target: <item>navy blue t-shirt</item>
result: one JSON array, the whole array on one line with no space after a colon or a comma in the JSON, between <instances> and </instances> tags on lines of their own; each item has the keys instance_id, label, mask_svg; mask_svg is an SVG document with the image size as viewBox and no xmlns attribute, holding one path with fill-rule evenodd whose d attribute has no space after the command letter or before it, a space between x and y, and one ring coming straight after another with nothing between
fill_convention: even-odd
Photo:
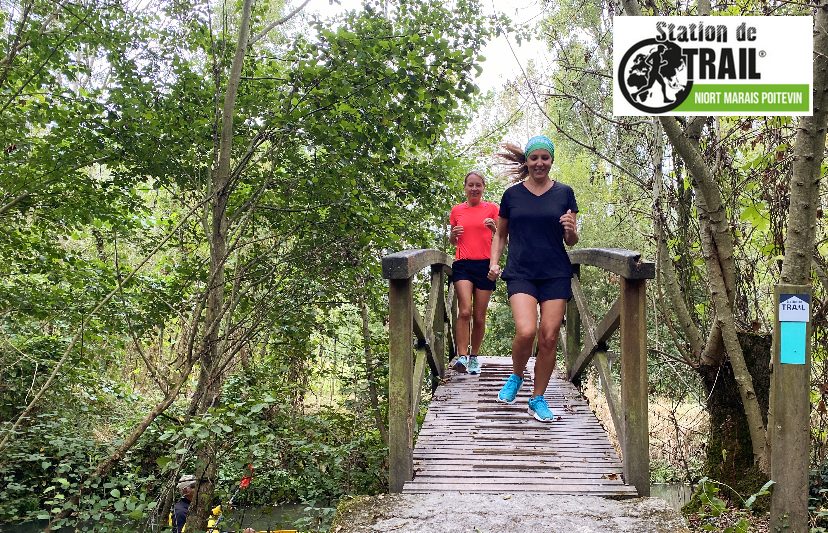
<instances>
[{"instance_id":1,"label":"navy blue t-shirt","mask_svg":"<svg viewBox=\"0 0 828 533\"><path fill-rule=\"evenodd\" d=\"M567 185L556 181L550 189L540 196L531 193L522 182L505 190L500 205L499 216L508 220L508 254L506 266L502 276L504 280L516 279L539 280L562 277L571 279L572 267L563 243L563 228L559 218L569 210L576 213L578 209L573 189Z\"/></svg>"}]
</instances>

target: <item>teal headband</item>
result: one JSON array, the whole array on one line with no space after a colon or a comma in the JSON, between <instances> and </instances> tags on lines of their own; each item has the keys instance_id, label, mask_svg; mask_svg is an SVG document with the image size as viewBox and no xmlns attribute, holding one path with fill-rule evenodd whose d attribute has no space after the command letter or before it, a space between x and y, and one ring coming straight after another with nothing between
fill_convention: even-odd
<instances>
[{"instance_id":1,"label":"teal headband","mask_svg":"<svg viewBox=\"0 0 828 533\"><path fill-rule=\"evenodd\" d=\"M524 156L528 159L529 154L534 151L540 149L547 150L554 159L554 143L547 137L542 135L530 138L525 147Z\"/></svg>"}]
</instances>

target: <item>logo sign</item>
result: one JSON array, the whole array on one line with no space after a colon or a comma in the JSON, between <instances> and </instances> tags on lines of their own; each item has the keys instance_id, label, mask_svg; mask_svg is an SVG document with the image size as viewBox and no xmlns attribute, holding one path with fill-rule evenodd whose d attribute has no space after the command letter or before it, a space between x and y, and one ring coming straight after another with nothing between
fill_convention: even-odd
<instances>
[{"instance_id":1,"label":"logo sign","mask_svg":"<svg viewBox=\"0 0 828 533\"><path fill-rule=\"evenodd\" d=\"M779 322L809 322L810 316L810 295L804 294L781 294L779 306Z\"/></svg>"},{"instance_id":2,"label":"logo sign","mask_svg":"<svg viewBox=\"0 0 828 533\"><path fill-rule=\"evenodd\" d=\"M813 17L672 17L620 16L614 18L613 41L614 71L613 111L615 116L670 115L762 115L812 115L813 41Z\"/></svg>"}]
</instances>

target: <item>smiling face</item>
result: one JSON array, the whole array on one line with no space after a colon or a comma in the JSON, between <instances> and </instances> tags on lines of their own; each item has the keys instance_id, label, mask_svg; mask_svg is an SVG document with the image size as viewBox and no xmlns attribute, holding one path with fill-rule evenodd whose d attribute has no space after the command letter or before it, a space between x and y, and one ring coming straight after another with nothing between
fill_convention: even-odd
<instances>
[{"instance_id":1,"label":"smiling face","mask_svg":"<svg viewBox=\"0 0 828 533\"><path fill-rule=\"evenodd\" d=\"M485 188L485 183L482 177L474 173L469 173L464 180L464 191L469 205L477 205L482 199Z\"/></svg>"},{"instance_id":2,"label":"smiling face","mask_svg":"<svg viewBox=\"0 0 828 533\"><path fill-rule=\"evenodd\" d=\"M526 162L530 178L538 180L543 180L547 179L553 162L553 158L547 150L543 149L539 149L531 152L528 156Z\"/></svg>"}]
</instances>

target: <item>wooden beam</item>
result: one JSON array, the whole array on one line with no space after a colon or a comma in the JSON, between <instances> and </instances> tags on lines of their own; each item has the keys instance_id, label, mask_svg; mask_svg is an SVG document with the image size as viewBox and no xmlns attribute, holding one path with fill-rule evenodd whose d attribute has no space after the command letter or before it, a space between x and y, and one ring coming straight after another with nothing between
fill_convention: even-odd
<instances>
[{"instance_id":1,"label":"wooden beam","mask_svg":"<svg viewBox=\"0 0 828 533\"><path fill-rule=\"evenodd\" d=\"M412 334L414 310L411 279L392 279L389 283L389 350L390 354L389 369L389 491L400 493L405 482L411 480L413 475L413 436L414 414L411 409L413 398L412 380L413 368L412 350L413 340Z\"/></svg>"},{"instance_id":2,"label":"wooden beam","mask_svg":"<svg viewBox=\"0 0 828 533\"><path fill-rule=\"evenodd\" d=\"M626 279L653 279L655 275L655 263L648 261L642 260L640 252L622 249L583 248L569 251L570 261L574 264L595 266L608 271L613 272Z\"/></svg>"},{"instance_id":3,"label":"wooden beam","mask_svg":"<svg viewBox=\"0 0 828 533\"><path fill-rule=\"evenodd\" d=\"M620 298L616 300L598 325L596 326L588 307L585 296L578 280L574 277L572 282L573 290L573 297L577 304L581 321L585 332L584 345L580 352L568 369L568 380L573 381L579 380L581 374L592 360L594 354L612 335L618 329L620 322Z\"/></svg>"},{"instance_id":4,"label":"wooden beam","mask_svg":"<svg viewBox=\"0 0 828 533\"><path fill-rule=\"evenodd\" d=\"M621 395L624 418L624 437L622 443L623 466L626 483L635 486L640 496L650 496L649 463L648 396L646 333L646 288L644 280L633 280L622 278L620 299L621 305L620 323L621 349Z\"/></svg>"},{"instance_id":5,"label":"wooden beam","mask_svg":"<svg viewBox=\"0 0 828 533\"><path fill-rule=\"evenodd\" d=\"M412 305L413 321L413 332L417 339L419 343L424 345L428 345L428 338L426 335L425 323L419 312L419 311L416 307Z\"/></svg>"},{"instance_id":6,"label":"wooden beam","mask_svg":"<svg viewBox=\"0 0 828 533\"><path fill-rule=\"evenodd\" d=\"M438 374L438 362L433 349L433 335L427 335L424 322L415 305L413 308L413 331L418 340L418 348L422 348L427 356L429 366L434 374Z\"/></svg>"},{"instance_id":7,"label":"wooden beam","mask_svg":"<svg viewBox=\"0 0 828 533\"><path fill-rule=\"evenodd\" d=\"M417 350L415 353L415 360L412 378L412 400L411 411L413 415L413 424L414 432L416 432L417 417L422 389L422 383L425 373L427 355L424 350Z\"/></svg>"},{"instance_id":8,"label":"wooden beam","mask_svg":"<svg viewBox=\"0 0 828 533\"><path fill-rule=\"evenodd\" d=\"M458 312L458 305L453 284L450 284L446 296L446 320L448 324L448 334L447 338L448 346L448 357L449 361L455 357L456 353L454 329Z\"/></svg>"},{"instance_id":9,"label":"wooden beam","mask_svg":"<svg viewBox=\"0 0 828 533\"><path fill-rule=\"evenodd\" d=\"M593 365L597 370L611 416L612 420L619 443L624 442L624 425L623 416L621 412L621 403L617 388L612 378L609 361L610 357L615 358L615 356L602 351L597 351L593 360Z\"/></svg>"},{"instance_id":10,"label":"wooden beam","mask_svg":"<svg viewBox=\"0 0 828 533\"><path fill-rule=\"evenodd\" d=\"M441 379L445 378L446 360L446 344L445 326L446 322L445 289L446 278L443 265L433 265L431 273L431 290L429 301L436 301L430 325L432 334L434 359L437 366L438 376Z\"/></svg>"},{"instance_id":11,"label":"wooden beam","mask_svg":"<svg viewBox=\"0 0 828 533\"><path fill-rule=\"evenodd\" d=\"M806 322L805 335L805 353L804 364L781 364L779 306L780 294L812 294L810 285L777 284L774 290L775 325L773 333L771 388L769 426L771 453L771 479L776 481L771 494L770 531L807 532L809 523L808 508L810 433L810 395L811 347L812 323ZM813 313L813 299L808 309Z\"/></svg>"},{"instance_id":12,"label":"wooden beam","mask_svg":"<svg viewBox=\"0 0 828 533\"><path fill-rule=\"evenodd\" d=\"M570 380L577 386L580 384L578 379L572 380L572 369L576 358L581 350L581 321L577 303L574 298L568 301L566 307L565 330L565 342L564 346L567 369ZM579 265L573 265L573 276L572 281L574 293L574 283L579 281L580 270Z\"/></svg>"},{"instance_id":13,"label":"wooden beam","mask_svg":"<svg viewBox=\"0 0 828 533\"><path fill-rule=\"evenodd\" d=\"M437 310L438 304L438 298L436 293L439 292L439 286L436 282L435 277L435 266L439 269L442 269L441 265L433 265L431 268L429 283L429 295L425 307L424 322L427 333L430 338L430 334L433 329L433 324L434 316Z\"/></svg>"},{"instance_id":14,"label":"wooden beam","mask_svg":"<svg viewBox=\"0 0 828 533\"><path fill-rule=\"evenodd\" d=\"M383 279L407 279L412 277L423 269L432 265L441 264L449 267L452 265L453 259L445 253L434 249L414 249L397 252L383 257L382 262Z\"/></svg>"}]
</instances>

